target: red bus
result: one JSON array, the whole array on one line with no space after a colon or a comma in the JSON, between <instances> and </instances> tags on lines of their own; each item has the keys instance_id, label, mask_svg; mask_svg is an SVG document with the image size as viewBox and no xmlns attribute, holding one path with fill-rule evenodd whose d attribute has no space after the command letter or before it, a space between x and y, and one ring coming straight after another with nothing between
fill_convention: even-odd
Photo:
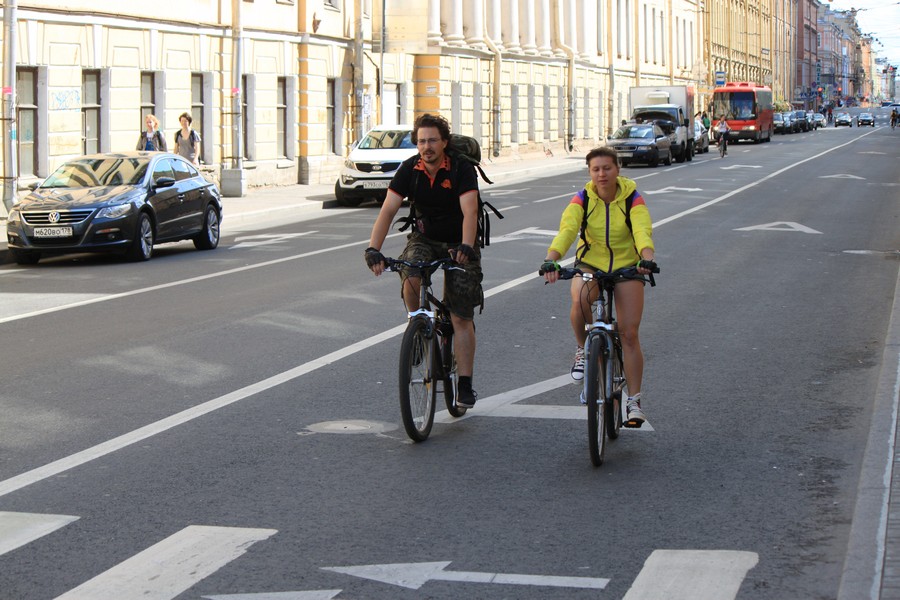
<instances>
[{"instance_id":1,"label":"red bus","mask_svg":"<svg viewBox=\"0 0 900 600\"><path fill-rule=\"evenodd\" d=\"M723 115L731 128L728 140L750 139L755 143L771 141L773 130L773 116L774 112L773 95L770 88L749 82L728 82L723 86L715 88L710 109L710 117L714 125Z\"/></svg>"}]
</instances>

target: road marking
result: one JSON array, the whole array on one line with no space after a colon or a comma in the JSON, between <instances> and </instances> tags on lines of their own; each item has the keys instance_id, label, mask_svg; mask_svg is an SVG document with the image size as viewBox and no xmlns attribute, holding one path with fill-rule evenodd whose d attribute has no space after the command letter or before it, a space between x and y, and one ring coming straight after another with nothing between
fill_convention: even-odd
<instances>
[{"instance_id":1,"label":"road marking","mask_svg":"<svg viewBox=\"0 0 900 600\"><path fill-rule=\"evenodd\" d=\"M304 231L306 232L277 234L261 234L246 236L240 236L235 238L235 242L240 242L228 248L230 250L242 248L256 247L266 245L276 244L296 238L316 233L318 231Z\"/></svg>"},{"instance_id":2,"label":"road marking","mask_svg":"<svg viewBox=\"0 0 900 600\"><path fill-rule=\"evenodd\" d=\"M865 178L850 174L835 174L831 175L821 176L818 178L830 178L847 179L864 180Z\"/></svg>"},{"instance_id":3,"label":"road marking","mask_svg":"<svg viewBox=\"0 0 900 600\"><path fill-rule=\"evenodd\" d=\"M285 592L251 593L242 594L203 596L202 598L209 600L330 600L336 597L343 590L332 590L301 591Z\"/></svg>"},{"instance_id":4,"label":"road marking","mask_svg":"<svg viewBox=\"0 0 900 600\"><path fill-rule=\"evenodd\" d=\"M755 230L774 231L788 231L801 232L811 234L823 234L821 232L795 222L773 222L771 223L734 229L734 231L751 231Z\"/></svg>"},{"instance_id":5,"label":"road marking","mask_svg":"<svg viewBox=\"0 0 900 600\"><path fill-rule=\"evenodd\" d=\"M723 170L744 169L756 169L763 168L759 165L745 165L738 164L725 167L719 167Z\"/></svg>"},{"instance_id":6,"label":"road marking","mask_svg":"<svg viewBox=\"0 0 900 600\"><path fill-rule=\"evenodd\" d=\"M684 188L672 186L668 186L659 190L648 190L643 193L652 194L663 194L678 191L691 192L702 191L702 188Z\"/></svg>"},{"instance_id":7,"label":"road marking","mask_svg":"<svg viewBox=\"0 0 900 600\"><path fill-rule=\"evenodd\" d=\"M531 227L508 233L491 240L491 244L509 241L515 241L527 237L555 237L558 233L557 231L545 230L534 227Z\"/></svg>"},{"instance_id":8,"label":"road marking","mask_svg":"<svg viewBox=\"0 0 900 600\"><path fill-rule=\"evenodd\" d=\"M758 563L758 554L750 552L697 550L655 550L646 561L643 568L622 600L658 600L662 598L669 600L726 600L735 598L748 571Z\"/></svg>"},{"instance_id":9,"label":"road marking","mask_svg":"<svg viewBox=\"0 0 900 600\"><path fill-rule=\"evenodd\" d=\"M79 519L77 516L8 512L0 512L0 556L51 533Z\"/></svg>"},{"instance_id":10,"label":"road marking","mask_svg":"<svg viewBox=\"0 0 900 600\"><path fill-rule=\"evenodd\" d=\"M441 562L406 563L341 567L323 567L323 570L331 571L411 589L419 589L430 580L451 581L473 583L485 583L527 585L589 589L604 589L610 579L596 578L549 576L457 571L445 571L452 561Z\"/></svg>"},{"instance_id":11,"label":"road marking","mask_svg":"<svg viewBox=\"0 0 900 600\"><path fill-rule=\"evenodd\" d=\"M171 600L223 566L244 554L250 546L275 534L277 530L222 527L190 526L121 563L81 585L60 596L55 600L120 600L124 598L139 598L143 600Z\"/></svg>"}]
</instances>

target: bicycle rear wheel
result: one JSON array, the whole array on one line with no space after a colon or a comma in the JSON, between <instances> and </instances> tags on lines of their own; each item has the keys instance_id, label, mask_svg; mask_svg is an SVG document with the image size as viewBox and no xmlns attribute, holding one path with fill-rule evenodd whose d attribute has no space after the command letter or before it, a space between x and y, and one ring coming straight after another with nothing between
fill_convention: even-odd
<instances>
[{"instance_id":1,"label":"bicycle rear wheel","mask_svg":"<svg viewBox=\"0 0 900 600\"><path fill-rule=\"evenodd\" d=\"M606 342L605 337L601 335L593 335L589 337L584 376L585 394L588 413L589 447L591 463L595 466L600 466L604 459L606 443L607 410L606 393L606 361L603 355Z\"/></svg>"},{"instance_id":2,"label":"bicycle rear wheel","mask_svg":"<svg viewBox=\"0 0 900 600\"><path fill-rule=\"evenodd\" d=\"M449 334L445 333L440 339L439 345L440 351L440 359L443 365L442 372L442 384L444 397L448 412L453 417L462 417L467 412L467 408L458 406L456 401L458 389L458 374L454 348L453 343L453 335L451 331Z\"/></svg>"},{"instance_id":3,"label":"bicycle rear wheel","mask_svg":"<svg viewBox=\"0 0 900 600\"><path fill-rule=\"evenodd\" d=\"M615 346L612 354L608 358L608 366L606 375L607 401L606 420L607 434L610 439L616 439L619 435L619 431L622 425L623 366L620 347Z\"/></svg>"},{"instance_id":4,"label":"bicycle rear wheel","mask_svg":"<svg viewBox=\"0 0 900 600\"><path fill-rule=\"evenodd\" d=\"M425 317L419 316L410 321L401 342L399 366L399 390L401 414L404 427L409 437L416 442L424 441L430 433L434 420L436 389L434 384L432 362L435 358L432 341L429 335L429 323Z\"/></svg>"}]
</instances>

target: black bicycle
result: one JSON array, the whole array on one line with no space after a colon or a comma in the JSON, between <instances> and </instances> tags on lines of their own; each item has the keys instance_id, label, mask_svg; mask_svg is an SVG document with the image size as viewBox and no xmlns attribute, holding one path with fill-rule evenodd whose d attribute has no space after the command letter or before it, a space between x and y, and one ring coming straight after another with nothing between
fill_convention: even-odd
<instances>
[{"instance_id":1,"label":"black bicycle","mask_svg":"<svg viewBox=\"0 0 900 600\"><path fill-rule=\"evenodd\" d=\"M404 267L415 269L421 277L418 309L409 312L409 321L401 342L399 361L399 391L401 414L404 427L409 437L416 442L424 441L429 435L434 422L435 402L440 387L449 413L455 417L462 417L468 409L457 404L458 382L457 367L453 344L453 327L449 311L445 304L433 295L431 275L438 269L446 270L464 270L448 257L432 261L414 262L390 258L384 258L388 271L401 271Z\"/></svg>"},{"instance_id":2,"label":"black bicycle","mask_svg":"<svg viewBox=\"0 0 900 600\"><path fill-rule=\"evenodd\" d=\"M649 282L651 286L656 286L652 273L660 272L654 262L642 261L642 266L652 269L648 278L638 273L636 267L628 267L607 273L603 271L583 271L577 268L559 268L559 278L567 280L580 275L586 282L595 281L600 287L600 293L597 300L592 303L592 322L585 326L588 332L585 348L585 370L582 397L588 408L589 449L591 462L595 466L600 466L604 459L607 437L615 441L622 426L622 393L626 384L622 355L622 348L614 313L614 286L621 281L634 280ZM589 287L582 287L583 294L589 294Z\"/></svg>"}]
</instances>

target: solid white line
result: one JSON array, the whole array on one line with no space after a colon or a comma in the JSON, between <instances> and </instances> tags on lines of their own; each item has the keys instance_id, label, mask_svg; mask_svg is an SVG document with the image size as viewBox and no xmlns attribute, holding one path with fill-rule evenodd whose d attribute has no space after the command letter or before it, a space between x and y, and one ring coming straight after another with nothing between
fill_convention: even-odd
<instances>
[{"instance_id":1,"label":"solid white line","mask_svg":"<svg viewBox=\"0 0 900 600\"><path fill-rule=\"evenodd\" d=\"M750 552L695 550L655 550L646 561L644 567L622 600L727 600L735 598L748 571L758 563L758 554Z\"/></svg>"},{"instance_id":2,"label":"solid white line","mask_svg":"<svg viewBox=\"0 0 900 600\"><path fill-rule=\"evenodd\" d=\"M121 600L125 598L148 600L171 600L223 566L244 554L252 544L266 539L275 534L278 530L220 527L190 526L119 564L76 588L60 596L55 600Z\"/></svg>"},{"instance_id":3,"label":"solid white line","mask_svg":"<svg viewBox=\"0 0 900 600\"><path fill-rule=\"evenodd\" d=\"M0 482L0 497L47 478L68 470L194 419L228 405L286 382L400 334L406 328L404 324L284 372L186 410L85 450ZM357 246L366 242L352 242L338 246L287 257L207 275L104 297L0 320L1 323L66 309L168 288L299 259L340 249ZM704 208L715 204L739 192L753 187L771 178L773 174L701 205L664 219L654 224L656 228ZM533 272L485 291L486 298L528 282L539 282L537 275ZM779 170L776 174L850 144L853 140ZM574 262L574 257L559 263L565 265ZM388 236L404 235L399 233Z\"/></svg>"},{"instance_id":4,"label":"solid white line","mask_svg":"<svg viewBox=\"0 0 900 600\"><path fill-rule=\"evenodd\" d=\"M0 512L0 555L4 554L53 532L77 520L78 516L8 512Z\"/></svg>"},{"instance_id":5,"label":"solid white line","mask_svg":"<svg viewBox=\"0 0 900 600\"><path fill-rule=\"evenodd\" d=\"M207 600L331 600L343 591L339 589L337 590L320 590L306 591L255 593L237 594L206 596L201 597Z\"/></svg>"}]
</instances>

